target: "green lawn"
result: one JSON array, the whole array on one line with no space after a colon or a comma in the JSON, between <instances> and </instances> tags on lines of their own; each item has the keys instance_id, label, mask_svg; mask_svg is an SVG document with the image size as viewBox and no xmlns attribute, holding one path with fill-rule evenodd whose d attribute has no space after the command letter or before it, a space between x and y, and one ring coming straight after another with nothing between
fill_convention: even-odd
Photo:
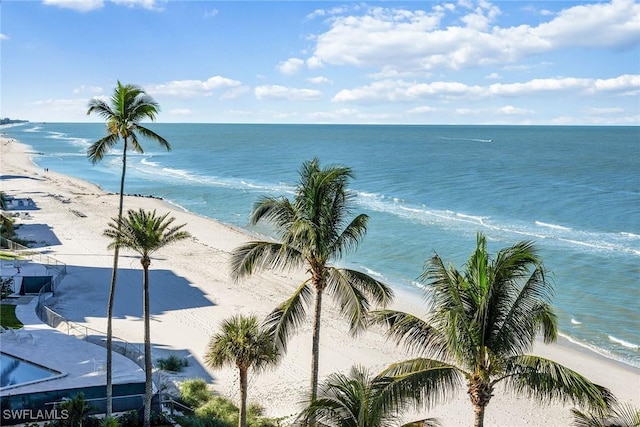
<instances>
[{"instance_id":1,"label":"green lawn","mask_svg":"<svg viewBox=\"0 0 640 427\"><path fill-rule=\"evenodd\" d=\"M5 328L10 328L17 329L22 327L23 325L18 319L15 314L16 305L8 304L0 304L0 324Z\"/></svg>"}]
</instances>

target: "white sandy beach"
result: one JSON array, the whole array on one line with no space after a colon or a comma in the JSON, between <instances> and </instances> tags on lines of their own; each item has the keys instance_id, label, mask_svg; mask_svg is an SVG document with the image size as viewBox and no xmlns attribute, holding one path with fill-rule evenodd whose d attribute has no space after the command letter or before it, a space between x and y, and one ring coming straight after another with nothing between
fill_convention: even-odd
<instances>
[{"instance_id":1,"label":"white sandy beach","mask_svg":"<svg viewBox=\"0 0 640 427\"><path fill-rule=\"evenodd\" d=\"M184 223L194 238L171 245L153 258L150 277L153 359L173 354L189 358L190 365L182 375L186 377L205 377L215 391L235 399L239 396L237 378L233 369L212 371L204 367L203 356L210 336L217 331L220 321L236 313L253 314L263 317L291 294L300 273L264 273L237 284L230 281L227 263L229 251L252 237L240 230L181 210L155 198L127 196L124 209L156 209L160 213L171 211L178 225ZM29 158L28 149L17 141L1 138L1 190L11 196L32 198L38 209L30 212L30 219L18 219L20 237L36 241L40 250L67 264L69 272L61 284L51 307L69 319L102 331L106 331L106 305L113 254L106 249L108 242L102 233L111 217L117 214L118 195L108 195L95 185L35 167ZM354 364L368 366L375 372L406 357L405 352L384 338L380 330L368 332L357 338L348 336L346 321L340 319L334 306L326 299L321 334L320 376L347 370ZM311 322L293 340L279 368L250 378L249 400L261 403L271 416L285 416L297 413L308 385L310 364ZM550 346L538 345L536 352L571 367L595 382L611 389L619 400L640 407L640 369L629 367L575 347L555 344ZM133 343L141 343L143 335L142 313L141 266L134 254L124 253L121 258L114 312L114 335ZM528 399L504 395L499 388L487 409L485 423L492 426L566 426L571 424L570 405L539 405ZM467 426L473 424L473 409L462 389L451 402L440 405L420 415L440 418L444 426ZM396 307L419 314L424 310L420 298L396 292Z\"/></svg>"}]
</instances>

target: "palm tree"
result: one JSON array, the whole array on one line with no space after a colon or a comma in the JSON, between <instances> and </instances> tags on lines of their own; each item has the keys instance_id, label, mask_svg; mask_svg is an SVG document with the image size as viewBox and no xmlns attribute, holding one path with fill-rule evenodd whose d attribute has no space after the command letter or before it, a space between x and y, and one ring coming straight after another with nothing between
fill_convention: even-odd
<instances>
[{"instance_id":1,"label":"palm tree","mask_svg":"<svg viewBox=\"0 0 640 427\"><path fill-rule=\"evenodd\" d=\"M0 191L0 236L8 239L12 238L14 235L13 219L9 215L4 212L7 208L7 203L8 198L4 192Z\"/></svg>"},{"instance_id":2,"label":"palm tree","mask_svg":"<svg viewBox=\"0 0 640 427\"><path fill-rule=\"evenodd\" d=\"M349 221L350 205L353 195L347 191L347 184L353 173L349 167L333 166L321 168L317 159L303 163L300 173L300 180L293 199L265 197L256 203L250 221L254 225L263 220L271 224L280 238L280 242L266 241L252 241L237 248L232 252L230 262L232 275L235 280L261 269L274 268L279 269L305 267L310 276L299 285L291 297L277 307L268 317L266 322L272 330L279 348L285 353L288 337L302 324L306 316L306 306L310 304L315 290L315 300L312 348L311 401L315 400L317 394L319 359L319 347L322 300L325 291L337 301L343 314L349 319L352 333L364 328L371 298L378 305L385 305L392 300L392 290L381 282L361 272L349 269L336 267L330 264L350 250L355 249L366 232L368 216L361 213Z\"/></svg>"},{"instance_id":3,"label":"palm tree","mask_svg":"<svg viewBox=\"0 0 640 427\"><path fill-rule=\"evenodd\" d=\"M544 401L556 400L601 408L607 407L614 399L609 390L594 384L578 373L548 359L526 354L532 349L537 333L542 333L545 343L554 342L557 336L557 320L550 303L553 289L545 274L545 269L532 242L523 241L498 252L492 260L486 250L486 238L479 232L476 249L466 264L465 270L461 273L453 267L447 267L436 253L426 264L420 279L428 282L427 293L430 307L427 321L403 312L384 310L372 313L373 322L388 325L390 336L410 349L418 351L421 357L393 364L384 371L385 375L395 376L407 392L422 392L428 403L436 402L440 396L432 392L448 393L460 386L466 379L467 391L475 412L475 426L483 426L485 410L498 383L503 383L506 389Z\"/></svg>"},{"instance_id":4,"label":"palm tree","mask_svg":"<svg viewBox=\"0 0 640 427\"><path fill-rule=\"evenodd\" d=\"M124 193L127 153L130 144L136 152L143 152L142 146L138 143L139 135L156 141L170 151L170 145L165 139L140 124L143 119L155 120L156 115L160 109L155 100L139 87L134 85L123 85L118 81L110 100L110 104L99 98L93 98L89 101L87 115L95 113L104 118L107 125L107 135L90 146L87 153L89 160L94 164L102 160L108 151L121 139L123 140L122 169L120 184L118 216L118 224L122 218L123 213ZM119 248L115 246L107 310L107 334L106 347L107 351L106 364L106 396L107 402L106 415L111 417L112 407L112 318L116 284L119 253Z\"/></svg>"},{"instance_id":5,"label":"palm tree","mask_svg":"<svg viewBox=\"0 0 640 427\"><path fill-rule=\"evenodd\" d=\"M319 392L316 400L311 402L299 416L297 422L303 425L314 420L327 427L377 427L400 426L398 418L400 413L413 399L407 395L398 395L391 378L383 376L372 377L368 370L360 366L353 366L350 371L349 375L334 373L327 377L319 387ZM436 420L430 418L414 421L400 427L407 427L416 426L428 427L441 425Z\"/></svg>"},{"instance_id":6,"label":"palm tree","mask_svg":"<svg viewBox=\"0 0 640 427\"><path fill-rule=\"evenodd\" d=\"M240 406L239 427L247 427L247 404L248 370L252 369L258 371L277 363L280 355L269 331L259 324L257 317L237 315L222 321L222 331L212 336L204 359L206 364L213 369L225 366L234 366L238 368L240 379Z\"/></svg>"},{"instance_id":7,"label":"palm tree","mask_svg":"<svg viewBox=\"0 0 640 427\"><path fill-rule=\"evenodd\" d=\"M149 427L150 423L152 391L152 373L150 329L149 282L149 267L151 263L151 254L172 243L190 237L188 232L181 230L185 225L171 226L175 218L168 218L169 212L161 216L156 216L156 211L150 212L139 209L138 211L128 210L127 215L119 221L115 218L108 224L108 228L104 231L104 235L112 239L108 249L122 248L131 250L139 254L143 270L143 299L145 390L144 426Z\"/></svg>"},{"instance_id":8,"label":"palm tree","mask_svg":"<svg viewBox=\"0 0 640 427\"><path fill-rule=\"evenodd\" d=\"M640 411L629 404L617 404L612 406L609 410L604 412L600 411L596 411L593 413L586 413L574 408L571 411L573 415L574 419L573 425L577 427L640 427Z\"/></svg>"}]
</instances>

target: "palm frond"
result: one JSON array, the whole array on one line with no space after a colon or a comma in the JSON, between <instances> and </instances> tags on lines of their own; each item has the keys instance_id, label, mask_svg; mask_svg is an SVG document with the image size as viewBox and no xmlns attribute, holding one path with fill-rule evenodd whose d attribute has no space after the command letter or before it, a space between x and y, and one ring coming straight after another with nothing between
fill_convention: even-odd
<instances>
[{"instance_id":1,"label":"palm frond","mask_svg":"<svg viewBox=\"0 0 640 427\"><path fill-rule=\"evenodd\" d=\"M107 120L115 116L116 114L106 102L100 98L93 98L88 103L88 107L87 115L94 113L98 114L98 115Z\"/></svg>"},{"instance_id":2,"label":"palm frond","mask_svg":"<svg viewBox=\"0 0 640 427\"><path fill-rule=\"evenodd\" d=\"M225 366L232 366L247 369L251 368L258 371L274 365L279 361L280 356L269 332L262 327L255 316L247 316L237 315L222 321L221 331L211 337L205 356L205 363L212 368L219 368Z\"/></svg>"},{"instance_id":3,"label":"palm frond","mask_svg":"<svg viewBox=\"0 0 640 427\"><path fill-rule=\"evenodd\" d=\"M505 377L494 380L494 384L504 379L507 388L519 394L534 398L542 402L558 401L565 402L571 402L579 406L587 406L593 409L604 410L617 400L608 389L593 383L580 374L556 362L541 357L530 355L520 355L508 359L505 364Z\"/></svg>"},{"instance_id":4,"label":"palm frond","mask_svg":"<svg viewBox=\"0 0 640 427\"><path fill-rule=\"evenodd\" d=\"M273 337L277 347L282 353L286 353L288 339L291 337L304 322L306 318L306 307L309 306L313 298L313 289L308 279L298 287L291 297L281 304L267 316L264 322L265 327Z\"/></svg>"},{"instance_id":5,"label":"palm frond","mask_svg":"<svg viewBox=\"0 0 640 427\"><path fill-rule=\"evenodd\" d=\"M354 334L363 330L367 324L367 315L371 302L382 307L386 306L393 298L393 291L385 284L363 273L354 270L346 269L339 269L331 267L327 269L327 291L338 303L341 313L349 319L351 331Z\"/></svg>"},{"instance_id":6,"label":"palm frond","mask_svg":"<svg viewBox=\"0 0 640 427\"><path fill-rule=\"evenodd\" d=\"M119 223L117 218L113 218L103 233L107 237L112 239L108 246L109 250L117 247L132 250L144 257L148 257L153 253L170 244L190 237L191 234L181 229L187 224L176 226L171 226L175 219L172 217L168 218L169 212L163 215L157 215L155 211L146 211L141 208L137 211L133 210L128 210L126 214Z\"/></svg>"},{"instance_id":7,"label":"palm frond","mask_svg":"<svg viewBox=\"0 0 640 427\"><path fill-rule=\"evenodd\" d=\"M255 204L250 219L250 224L255 225L261 221L265 221L271 223L279 234L283 233L287 230L289 225L293 222L296 216L296 213L290 201L286 198L262 197Z\"/></svg>"},{"instance_id":8,"label":"palm frond","mask_svg":"<svg viewBox=\"0 0 640 427\"><path fill-rule=\"evenodd\" d=\"M383 325L387 327L387 336L395 341L397 345L402 345L410 351L423 355L427 355L439 358L445 358L448 354L448 349L446 341L440 336L439 331L435 329L422 319L412 314L394 310L377 310L370 312L369 321L373 324Z\"/></svg>"},{"instance_id":9,"label":"palm frond","mask_svg":"<svg viewBox=\"0 0 640 427\"><path fill-rule=\"evenodd\" d=\"M335 241L331 250L338 258L348 252L356 249L359 243L366 233L367 231L368 215L360 214L353 219L340 234Z\"/></svg>"},{"instance_id":10,"label":"palm frond","mask_svg":"<svg viewBox=\"0 0 640 427\"><path fill-rule=\"evenodd\" d=\"M95 164L104 158L105 154L110 150L112 146L116 144L119 139L118 133L115 134L111 133L106 136L95 142L89 147L87 151L87 155L90 161Z\"/></svg>"},{"instance_id":11,"label":"palm frond","mask_svg":"<svg viewBox=\"0 0 640 427\"><path fill-rule=\"evenodd\" d=\"M237 281L241 278L250 275L256 271L271 268L282 270L286 268L293 269L301 267L304 262L299 252L290 246L275 242L257 241L247 243L236 248L231 253L229 264L230 268L230 273L233 280Z\"/></svg>"},{"instance_id":12,"label":"palm frond","mask_svg":"<svg viewBox=\"0 0 640 427\"><path fill-rule=\"evenodd\" d=\"M455 391L463 384L464 375L457 367L437 360L421 358L415 358L392 364L380 373L377 378L379 390L377 391L384 400L384 407L398 407L403 405L408 401L412 401L416 407L423 405L428 408L450 399Z\"/></svg>"},{"instance_id":13,"label":"palm frond","mask_svg":"<svg viewBox=\"0 0 640 427\"><path fill-rule=\"evenodd\" d=\"M481 339L478 333L478 324L474 322L477 312L477 299L466 277L453 267L447 268L441 258L436 254L427 261L423 272L419 279L426 283L430 298L429 309L430 313L428 321L431 326L438 331L442 342L447 342L448 354L467 366L473 366L479 358L478 352Z\"/></svg>"},{"instance_id":14,"label":"palm frond","mask_svg":"<svg viewBox=\"0 0 640 427\"><path fill-rule=\"evenodd\" d=\"M506 295L502 295L502 306L496 308L492 315L493 323L489 345L495 353L504 353L506 357L531 351L538 331L542 331L546 343L554 342L557 337L557 319L550 303L553 292L552 284L547 280L543 266L537 266L523 285L510 284Z\"/></svg>"},{"instance_id":15,"label":"palm frond","mask_svg":"<svg viewBox=\"0 0 640 427\"><path fill-rule=\"evenodd\" d=\"M584 412L574 408L571 411L574 418L572 425L578 427L640 427L640 410L636 409L631 404L620 403L612 406L608 411Z\"/></svg>"},{"instance_id":16,"label":"palm frond","mask_svg":"<svg viewBox=\"0 0 640 427\"><path fill-rule=\"evenodd\" d=\"M140 125L137 125L136 128L137 131L146 138L153 140L157 142L164 148L168 151L172 150L170 144L166 139L149 129Z\"/></svg>"}]
</instances>

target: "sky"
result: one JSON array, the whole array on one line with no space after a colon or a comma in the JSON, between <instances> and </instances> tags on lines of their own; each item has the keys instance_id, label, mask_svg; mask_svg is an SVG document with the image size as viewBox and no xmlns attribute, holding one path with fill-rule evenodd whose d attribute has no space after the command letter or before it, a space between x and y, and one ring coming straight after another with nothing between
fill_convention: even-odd
<instances>
[{"instance_id":1,"label":"sky","mask_svg":"<svg viewBox=\"0 0 640 427\"><path fill-rule=\"evenodd\" d=\"M118 82L141 86L162 108L156 120L162 123L272 123L630 125L640 125L640 3L632 0L589 1L488 1L484 0L418 1L281 1L43 0L0 0L0 116L37 122L101 122L101 117L86 114L91 97L109 98Z\"/></svg>"}]
</instances>

